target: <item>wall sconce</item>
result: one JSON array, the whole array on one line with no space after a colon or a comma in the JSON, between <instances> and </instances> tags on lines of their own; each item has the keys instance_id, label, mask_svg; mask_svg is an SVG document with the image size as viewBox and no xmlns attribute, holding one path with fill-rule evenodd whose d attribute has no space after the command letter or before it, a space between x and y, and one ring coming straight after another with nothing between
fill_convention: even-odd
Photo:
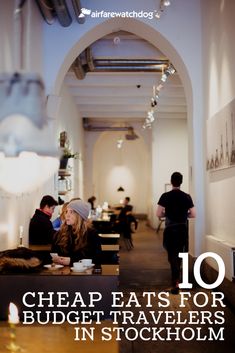
<instances>
[{"instance_id":1,"label":"wall sconce","mask_svg":"<svg viewBox=\"0 0 235 353\"><path fill-rule=\"evenodd\" d=\"M43 83L38 75L33 73L28 73L24 74L18 73L12 74L1 74L0 77L0 168L0 187L11 193L21 193L34 190L53 175L58 168L59 163L56 142L52 144L53 138L53 132L52 127L46 115L46 108Z\"/></svg>"}]
</instances>

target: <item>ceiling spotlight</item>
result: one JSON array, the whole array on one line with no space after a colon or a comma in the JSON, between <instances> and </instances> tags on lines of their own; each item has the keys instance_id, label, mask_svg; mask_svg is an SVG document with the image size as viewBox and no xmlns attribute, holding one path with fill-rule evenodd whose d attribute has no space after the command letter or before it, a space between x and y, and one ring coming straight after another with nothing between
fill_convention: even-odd
<instances>
[{"instance_id":1,"label":"ceiling spotlight","mask_svg":"<svg viewBox=\"0 0 235 353\"><path fill-rule=\"evenodd\" d=\"M152 127L151 123L145 122L142 127L144 128L142 129L151 129Z\"/></svg>"},{"instance_id":2,"label":"ceiling spotlight","mask_svg":"<svg viewBox=\"0 0 235 353\"><path fill-rule=\"evenodd\" d=\"M166 82L167 78L167 75L164 73L161 77L161 81L164 82Z\"/></svg>"},{"instance_id":3,"label":"ceiling spotlight","mask_svg":"<svg viewBox=\"0 0 235 353\"><path fill-rule=\"evenodd\" d=\"M167 7L171 5L171 2L168 0L163 0L163 5Z\"/></svg>"},{"instance_id":4,"label":"ceiling spotlight","mask_svg":"<svg viewBox=\"0 0 235 353\"><path fill-rule=\"evenodd\" d=\"M121 138L117 140L117 148L120 149L122 148L123 142L123 138L122 140Z\"/></svg>"},{"instance_id":5,"label":"ceiling spotlight","mask_svg":"<svg viewBox=\"0 0 235 353\"><path fill-rule=\"evenodd\" d=\"M161 12L159 11L158 10L155 14L155 18L160 19L161 15Z\"/></svg>"},{"instance_id":6,"label":"ceiling spotlight","mask_svg":"<svg viewBox=\"0 0 235 353\"><path fill-rule=\"evenodd\" d=\"M153 122L155 120L154 115L155 114L151 111L150 110L147 114L147 119L146 117L147 122Z\"/></svg>"},{"instance_id":7,"label":"ceiling spotlight","mask_svg":"<svg viewBox=\"0 0 235 353\"><path fill-rule=\"evenodd\" d=\"M166 72L167 72L171 75L175 73L176 71L173 65L171 63L167 68Z\"/></svg>"},{"instance_id":8,"label":"ceiling spotlight","mask_svg":"<svg viewBox=\"0 0 235 353\"><path fill-rule=\"evenodd\" d=\"M120 37L116 36L115 38L114 36L113 42L115 45L119 45L121 40L120 41Z\"/></svg>"},{"instance_id":9,"label":"ceiling spotlight","mask_svg":"<svg viewBox=\"0 0 235 353\"><path fill-rule=\"evenodd\" d=\"M157 103L156 99L152 97L151 100L151 106L154 108L157 104Z\"/></svg>"},{"instance_id":10,"label":"ceiling spotlight","mask_svg":"<svg viewBox=\"0 0 235 353\"><path fill-rule=\"evenodd\" d=\"M160 83L157 87L157 91L159 91L163 88L163 84Z\"/></svg>"}]
</instances>

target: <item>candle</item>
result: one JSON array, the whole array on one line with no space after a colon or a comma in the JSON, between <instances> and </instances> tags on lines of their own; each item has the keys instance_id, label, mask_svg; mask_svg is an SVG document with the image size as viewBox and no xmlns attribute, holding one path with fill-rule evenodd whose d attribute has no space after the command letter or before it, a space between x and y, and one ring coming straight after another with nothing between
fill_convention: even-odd
<instances>
[{"instance_id":1,"label":"candle","mask_svg":"<svg viewBox=\"0 0 235 353\"><path fill-rule=\"evenodd\" d=\"M8 320L9 324L18 324L19 322L18 308L17 307L14 303L11 302L9 305L9 311Z\"/></svg>"},{"instance_id":2,"label":"candle","mask_svg":"<svg viewBox=\"0 0 235 353\"><path fill-rule=\"evenodd\" d=\"M13 303L10 303L9 306L9 311L8 320L10 332L10 342L6 345L7 351L8 349L11 353L16 352L22 352L23 350L16 342L16 324L20 323L19 322L19 318L17 306Z\"/></svg>"},{"instance_id":3,"label":"candle","mask_svg":"<svg viewBox=\"0 0 235 353\"><path fill-rule=\"evenodd\" d=\"M20 234L19 241L19 246L22 246L23 244L23 227L21 224L19 227L19 236Z\"/></svg>"}]
</instances>

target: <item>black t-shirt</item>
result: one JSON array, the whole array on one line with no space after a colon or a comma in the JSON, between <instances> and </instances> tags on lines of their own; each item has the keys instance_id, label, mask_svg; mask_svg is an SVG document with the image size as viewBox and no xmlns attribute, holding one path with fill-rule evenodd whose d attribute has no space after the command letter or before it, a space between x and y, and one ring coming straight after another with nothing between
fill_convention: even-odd
<instances>
[{"instance_id":1,"label":"black t-shirt","mask_svg":"<svg viewBox=\"0 0 235 353\"><path fill-rule=\"evenodd\" d=\"M163 207L165 208L166 226L172 224L186 223L187 221L188 216L188 212L190 208L194 207L194 205L192 199L190 195L184 192L179 189L173 189L170 191L162 194L159 200L158 204Z\"/></svg>"}]
</instances>

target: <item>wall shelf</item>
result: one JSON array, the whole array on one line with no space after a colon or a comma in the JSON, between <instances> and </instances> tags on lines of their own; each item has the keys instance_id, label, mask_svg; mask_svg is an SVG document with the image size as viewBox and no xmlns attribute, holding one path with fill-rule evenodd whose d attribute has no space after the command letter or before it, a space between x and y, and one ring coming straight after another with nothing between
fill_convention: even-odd
<instances>
[{"instance_id":1,"label":"wall shelf","mask_svg":"<svg viewBox=\"0 0 235 353\"><path fill-rule=\"evenodd\" d=\"M59 176L64 177L71 176L71 173L66 169L59 169L58 174Z\"/></svg>"}]
</instances>

